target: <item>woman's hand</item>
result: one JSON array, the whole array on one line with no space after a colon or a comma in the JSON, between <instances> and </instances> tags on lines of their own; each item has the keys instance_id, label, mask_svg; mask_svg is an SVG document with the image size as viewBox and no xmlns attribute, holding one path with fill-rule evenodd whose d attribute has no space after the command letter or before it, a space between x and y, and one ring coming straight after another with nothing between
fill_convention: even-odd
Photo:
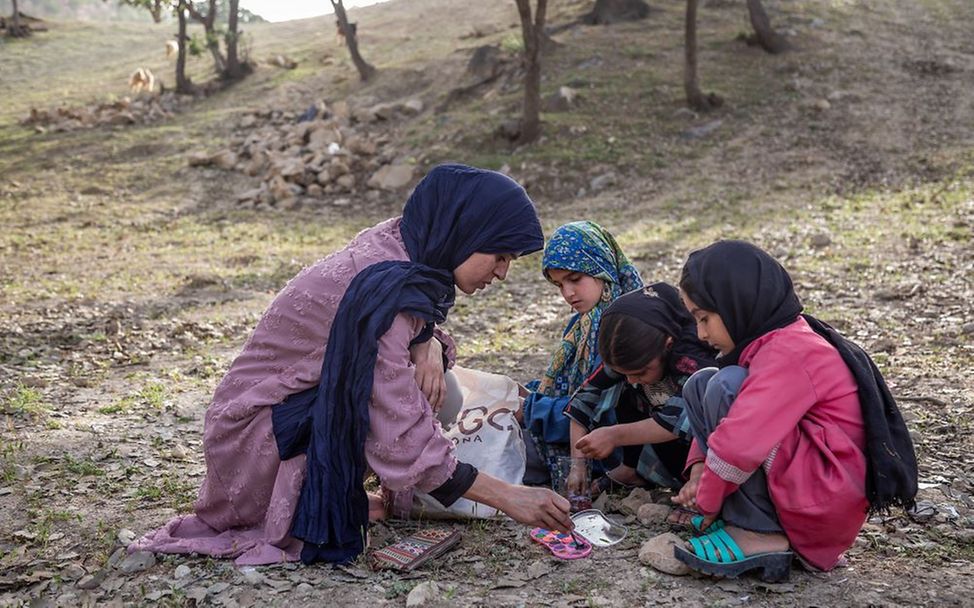
<instances>
[{"instance_id":1,"label":"woman's hand","mask_svg":"<svg viewBox=\"0 0 974 608\"><path fill-rule=\"evenodd\" d=\"M417 384L429 402L434 412L438 411L444 401L446 393L445 373L443 363L443 347L437 339L432 338L427 341L410 347L410 358L415 367L415 377Z\"/></svg>"},{"instance_id":2,"label":"woman's hand","mask_svg":"<svg viewBox=\"0 0 974 608\"><path fill-rule=\"evenodd\" d=\"M593 430L580 439L574 446L579 451L586 457L599 460L607 458L617 446L615 439L615 435L612 427L601 427Z\"/></svg>"},{"instance_id":3,"label":"woman's hand","mask_svg":"<svg viewBox=\"0 0 974 608\"><path fill-rule=\"evenodd\" d=\"M671 500L687 509L697 511L696 498L696 494L700 479L703 473L705 464L702 462L698 462L691 466L689 479L684 485L676 496ZM708 526L710 522L705 522Z\"/></svg>"},{"instance_id":4,"label":"woman's hand","mask_svg":"<svg viewBox=\"0 0 974 608\"><path fill-rule=\"evenodd\" d=\"M498 507L514 520L527 525L566 532L573 530L574 526L570 516L570 504L568 500L547 488L512 485L500 502Z\"/></svg>"},{"instance_id":5,"label":"woman's hand","mask_svg":"<svg viewBox=\"0 0 974 608\"><path fill-rule=\"evenodd\" d=\"M476 477L473 484L464 495L465 498L486 504L501 510L516 521L527 525L568 532L574 528L570 515L570 505L568 500L549 489L511 484L481 472Z\"/></svg>"}]
</instances>

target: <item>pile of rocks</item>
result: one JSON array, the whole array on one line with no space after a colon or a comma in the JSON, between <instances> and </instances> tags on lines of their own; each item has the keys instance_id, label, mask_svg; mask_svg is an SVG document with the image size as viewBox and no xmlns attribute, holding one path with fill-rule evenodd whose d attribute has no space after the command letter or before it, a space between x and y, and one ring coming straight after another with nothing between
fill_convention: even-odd
<instances>
[{"instance_id":1,"label":"pile of rocks","mask_svg":"<svg viewBox=\"0 0 974 608\"><path fill-rule=\"evenodd\" d=\"M52 110L32 108L29 115L22 121L22 125L33 126L38 133L72 131L106 125L120 125L145 124L171 117L179 104L179 97L172 92L133 99L126 97L114 102L72 108L62 107Z\"/></svg>"},{"instance_id":2,"label":"pile of rocks","mask_svg":"<svg viewBox=\"0 0 974 608\"><path fill-rule=\"evenodd\" d=\"M355 108L345 100L330 104L320 101L303 113L275 111L254 111L244 115L239 121L229 147L214 153L197 151L188 158L190 166L211 166L260 178L260 186L239 194L237 203L250 207L271 206L287 209L301 205L307 199L330 198L334 204L349 204L345 195L364 194L368 200L377 200L383 191L400 191L414 182L414 166L402 160L404 156L393 144L391 123L421 113L425 106L419 98L402 102L364 105Z\"/></svg>"}]
</instances>

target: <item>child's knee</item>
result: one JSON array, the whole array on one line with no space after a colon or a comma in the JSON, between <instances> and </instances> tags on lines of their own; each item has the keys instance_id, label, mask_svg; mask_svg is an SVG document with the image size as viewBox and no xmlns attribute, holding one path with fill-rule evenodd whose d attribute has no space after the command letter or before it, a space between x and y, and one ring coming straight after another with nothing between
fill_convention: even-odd
<instances>
[{"instance_id":1,"label":"child's knee","mask_svg":"<svg viewBox=\"0 0 974 608\"><path fill-rule=\"evenodd\" d=\"M708 386L710 381L718 372L717 368L710 367L701 369L691 375L684 385L682 393L688 407L699 410L704 401Z\"/></svg>"},{"instance_id":2,"label":"child's knee","mask_svg":"<svg viewBox=\"0 0 974 608\"><path fill-rule=\"evenodd\" d=\"M733 401L739 392L742 385L748 374L747 370L743 367L734 365L725 367L711 374L706 385L705 401L720 403L727 401Z\"/></svg>"}]
</instances>

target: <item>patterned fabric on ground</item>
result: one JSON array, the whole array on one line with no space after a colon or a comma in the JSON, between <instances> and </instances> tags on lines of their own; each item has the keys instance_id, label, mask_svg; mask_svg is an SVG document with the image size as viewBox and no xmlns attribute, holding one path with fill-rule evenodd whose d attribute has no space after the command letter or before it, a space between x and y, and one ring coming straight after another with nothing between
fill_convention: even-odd
<instances>
[{"instance_id":1,"label":"patterned fabric on ground","mask_svg":"<svg viewBox=\"0 0 974 608\"><path fill-rule=\"evenodd\" d=\"M371 554L371 563L374 569L388 568L406 571L413 570L430 560L443 554L459 542L461 538L460 531L447 528L432 528L419 531L404 538L397 542L382 549L375 551Z\"/></svg>"}]
</instances>

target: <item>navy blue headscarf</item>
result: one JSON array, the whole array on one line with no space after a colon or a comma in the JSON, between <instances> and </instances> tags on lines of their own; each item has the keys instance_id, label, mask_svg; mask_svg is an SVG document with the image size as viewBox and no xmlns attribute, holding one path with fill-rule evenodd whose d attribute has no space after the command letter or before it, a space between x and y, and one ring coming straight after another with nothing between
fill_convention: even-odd
<instances>
[{"instance_id":1,"label":"navy blue headscarf","mask_svg":"<svg viewBox=\"0 0 974 608\"><path fill-rule=\"evenodd\" d=\"M543 233L533 204L520 184L499 173L458 165L445 165L434 168L417 186L404 207L400 230L411 261L385 261L368 266L352 280L340 303L329 334L319 385L289 398L271 411L281 460L307 453L307 473L290 534L304 541L302 561L348 562L364 551L365 532L368 522L368 499L362 484L367 467L364 451L378 342L401 311L426 320L426 328L412 343L422 342L431 338L433 324L443 322L456 297L452 271L474 253L508 253L523 255L543 248Z\"/></svg>"}]
</instances>

